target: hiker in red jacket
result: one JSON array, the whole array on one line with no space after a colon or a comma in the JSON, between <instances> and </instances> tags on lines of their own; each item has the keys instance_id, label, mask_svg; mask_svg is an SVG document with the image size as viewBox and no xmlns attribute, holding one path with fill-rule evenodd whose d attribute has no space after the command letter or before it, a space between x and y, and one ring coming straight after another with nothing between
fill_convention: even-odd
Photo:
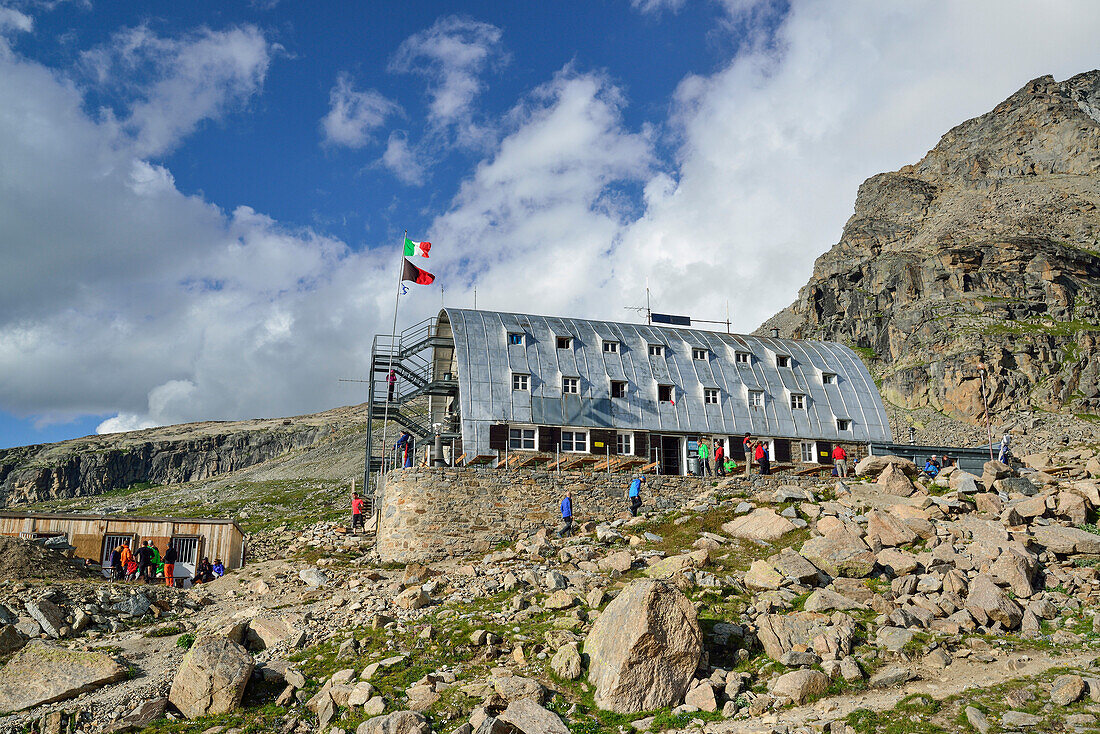
<instances>
[{"instance_id":1,"label":"hiker in red jacket","mask_svg":"<svg viewBox=\"0 0 1100 734\"><path fill-rule=\"evenodd\" d=\"M848 477L847 454L842 446L838 444L834 448L832 452L832 457L836 471L838 477Z\"/></svg>"}]
</instances>

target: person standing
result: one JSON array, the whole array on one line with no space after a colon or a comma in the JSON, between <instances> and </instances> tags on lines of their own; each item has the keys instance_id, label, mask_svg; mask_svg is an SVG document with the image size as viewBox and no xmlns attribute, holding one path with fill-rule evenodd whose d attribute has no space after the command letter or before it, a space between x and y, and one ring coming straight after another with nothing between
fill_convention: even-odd
<instances>
[{"instance_id":1,"label":"person standing","mask_svg":"<svg viewBox=\"0 0 1100 734\"><path fill-rule=\"evenodd\" d=\"M848 477L847 454L843 447L837 443L832 452L832 456L838 477Z\"/></svg>"},{"instance_id":2,"label":"person standing","mask_svg":"<svg viewBox=\"0 0 1100 734\"><path fill-rule=\"evenodd\" d=\"M558 532L559 537L566 537L572 535L573 510L573 505L571 497L571 491L567 490L561 502L562 525Z\"/></svg>"},{"instance_id":3,"label":"person standing","mask_svg":"<svg viewBox=\"0 0 1100 734\"><path fill-rule=\"evenodd\" d=\"M755 458L759 467L758 475L765 476L770 474L770 458L764 441L759 441L756 443Z\"/></svg>"},{"instance_id":4,"label":"person standing","mask_svg":"<svg viewBox=\"0 0 1100 734\"><path fill-rule=\"evenodd\" d=\"M146 585L151 581L153 568L153 552L149 545L149 541L145 539L135 554L138 561L139 569L139 575Z\"/></svg>"},{"instance_id":5,"label":"person standing","mask_svg":"<svg viewBox=\"0 0 1100 734\"><path fill-rule=\"evenodd\" d=\"M750 433L746 432L744 435L743 444L745 467L745 477L749 477L753 458L753 442Z\"/></svg>"},{"instance_id":6,"label":"person standing","mask_svg":"<svg viewBox=\"0 0 1100 734\"><path fill-rule=\"evenodd\" d=\"M630 511L631 515L636 517L639 510L642 504L640 497L640 488L645 480L644 476L634 477L629 487L628 494L630 505Z\"/></svg>"},{"instance_id":7,"label":"person standing","mask_svg":"<svg viewBox=\"0 0 1100 734\"><path fill-rule=\"evenodd\" d=\"M698 449L699 468L700 476L708 476L709 472L709 465L710 449L706 439L700 441Z\"/></svg>"},{"instance_id":8,"label":"person standing","mask_svg":"<svg viewBox=\"0 0 1100 734\"><path fill-rule=\"evenodd\" d=\"M407 431L403 431L396 445L396 449L401 452L402 458L402 468L408 468L412 466L412 435Z\"/></svg>"},{"instance_id":9,"label":"person standing","mask_svg":"<svg viewBox=\"0 0 1100 734\"><path fill-rule=\"evenodd\" d=\"M355 532L357 528L361 529L364 528L364 517L363 512L365 505L365 500L355 491L352 500L352 531Z\"/></svg>"},{"instance_id":10,"label":"person standing","mask_svg":"<svg viewBox=\"0 0 1100 734\"><path fill-rule=\"evenodd\" d=\"M174 576L174 566L178 557L178 553L175 547L170 543L163 556L165 580L166 580L166 586L171 587L175 587Z\"/></svg>"},{"instance_id":11,"label":"person standing","mask_svg":"<svg viewBox=\"0 0 1100 734\"><path fill-rule=\"evenodd\" d=\"M109 556L109 561L110 567L109 578L113 581L118 581L122 579L123 567L121 559L121 549L123 546L119 545L112 550Z\"/></svg>"},{"instance_id":12,"label":"person standing","mask_svg":"<svg viewBox=\"0 0 1100 734\"><path fill-rule=\"evenodd\" d=\"M391 368L387 376L388 393L387 402L394 402L395 388L397 378L395 369Z\"/></svg>"},{"instance_id":13,"label":"person standing","mask_svg":"<svg viewBox=\"0 0 1100 734\"><path fill-rule=\"evenodd\" d=\"M714 444L714 459L715 475L725 477L724 460L724 446L719 440L715 440Z\"/></svg>"}]
</instances>

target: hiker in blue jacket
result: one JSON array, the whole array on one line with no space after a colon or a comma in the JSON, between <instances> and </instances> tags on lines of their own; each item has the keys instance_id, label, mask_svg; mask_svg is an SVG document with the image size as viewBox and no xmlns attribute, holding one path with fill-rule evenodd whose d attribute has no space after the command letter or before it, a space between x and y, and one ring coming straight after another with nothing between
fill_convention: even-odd
<instances>
[{"instance_id":1,"label":"hiker in blue jacket","mask_svg":"<svg viewBox=\"0 0 1100 734\"><path fill-rule=\"evenodd\" d=\"M628 495L630 502L630 512L632 516L637 516L637 512L642 504L640 497L640 488L645 480L644 476L634 477L629 488Z\"/></svg>"},{"instance_id":2,"label":"hiker in blue jacket","mask_svg":"<svg viewBox=\"0 0 1100 734\"><path fill-rule=\"evenodd\" d=\"M564 537L572 535L573 506L571 496L571 491L567 490L561 502L561 510L563 523L558 532L559 537Z\"/></svg>"},{"instance_id":3,"label":"hiker in blue jacket","mask_svg":"<svg viewBox=\"0 0 1100 734\"><path fill-rule=\"evenodd\" d=\"M407 468L412 467L412 463L413 453L412 455L413 445L412 436L408 431L404 431L396 444L395 448L399 453L403 449L402 467Z\"/></svg>"}]
</instances>

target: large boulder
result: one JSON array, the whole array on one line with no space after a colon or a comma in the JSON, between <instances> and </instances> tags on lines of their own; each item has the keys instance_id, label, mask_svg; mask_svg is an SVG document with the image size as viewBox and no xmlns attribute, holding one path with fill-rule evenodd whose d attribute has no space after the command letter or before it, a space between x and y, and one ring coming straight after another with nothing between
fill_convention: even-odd
<instances>
[{"instance_id":1,"label":"large boulder","mask_svg":"<svg viewBox=\"0 0 1100 734\"><path fill-rule=\"evenodd\" d=\"M724 532L734 537L759 541L774 542L797 528L790 520L767 508L759 508L746 515L726 523L721 526Z\"/></svg>"},{"instance_id":2,"label":"large boulder","mask_svg":"<svg viewBox=\"0 0 1100 734\"><path fill-rule=\"evenodd\" d=\"M878 487L884 494L901 497L907 497L913 494L916 489L908 474L896 464L891 463L886 466L879 476L877 482Z\"/></svg>"},{"instance_id":3,"label":"large boulder","mask_svg":"<svg viewBox=\"0 0 1100 734\"><path fill-rule=\"evenodd\" d=\"M799 552L805 558L816 566L834 577L844 577L863 578L869 576L875 567L876 558L861 538L849 533L838 533L823 537L815 537L805 542Z\"/></svg>"},{"instance_id":4,"label":"large boulder","mask_svg":"<svg viewBox=\"0 0 1100 734\"><path fill-rule=\"evenodd\" d=\"M969 584L969 592L965 601L966 610L980 623L984 624L998 622L1006 629L1015 629L1020 623L1023 617L1023 609L1005 594L988 574L980 574Z\"/></svg>"},{"instance_id":5,"label":"large boulder","mask_svg":"<svg viewBox=\"0 0 1100 734\"><path fill-rule=\"evenodd\" d=\"M831 653L839 657L850 654L856 631L854 620L840 612L830 615L803 611L790 614L767 614L760 617L757 624L757 636L767 655L777 661L786 653L798 648L803 649L813 647L818 654Z\"/></svg>"},{"instance_id":6,"label":"large boulder","mask_svg":"<svg viewBox=\"0 0 1100 734\"><path fill-rule=\"evenodd\" d=\"M504 722L522 734L569 734L569 730L558 716L530 699L524 699L510 703L506 709L497 717L498 721Z\"/></svg>"},{"instance_id":7,"label":"large boulder","mask_svg":"<svg viewBox=\"0 0 1100 734\"><path fill-rule=\"evenodd\" d=\"M105 653L76 651L34 641L22 649L0 670L0 712L5 714L43 704L69 699L125 678L126 669Z\"/></svg>"},{"instance_id":8,"label":"large boulder","mask_svg":"<svg viewBox=\"0 0 1100 734\"><path fill-rule=\"evenodd\" d=\"M187 718L228 713L238 706L254 667L253 657L241 645L222 637L208 636L197 639L184 658L173 680L169 696L170 702Z\"/></svg>"},{"instance_id":9,"label":"large boulder","mask_svg":"<svg viewBox=\"0 0 1100 734\"><path fill-rule=\"evenodd\" d=\"M860 460L855 467L856 476L864 476L877 477L890 466L914 478L918 472L916 465L912 461L893 455L885 456L867 456Z\"/></svg>"},{"instance_id":10,"label":"large boulder","mask_svg":"<svg viewBox=\"0 0 1100 734\"><path fill-rule=\"evenodd\" d=\"M808 669L790 672L780 676L773 682L770 688L772 695L788 698L795 704L801 704L812 698L820 696L826 692L829 686L829 677L817 670Z\"/></svg>"},{"instance_id":11,"label":"large boulder","mask_svg":"<svg viewBox=\"0 0 1100 734\"><path fill-rule=\"evenodd\" d=\"M869 542L873 544L877 541L879 545L886 547L906 545L917 539L917 534L895 514L881 512L877 510L873 510L866 514L868 520L867 531L867 537Z\"/></svg>"},{"instance_id":12,"label":"large boulder","mask_svg":"<svg viewBox=\"0 0 1100 734\"><path fill-rule=\"evenodd\" d=\"M647 579L634 582L625 588L598 618L584 644L584 648L589 657L589 680L596 685L595 702L599 707L618 713L644 711L677 704L682 700L697 668L702 651L702 635L694 606L673 584L661 580Z\"/></svg>"},{"instance_id":13,"label":"large boulder","mask_svg":"<svg viewBox=\"0 0 1100 734\"><path fill-rule=\"evenodd\" d=\"M425 716L417 712L405 710L374 717L360 724L356 729L356 734L428 734L431 726Z\"/></svg>"},{"instance_id":14,"label":"large boulder","mask_svg":"<svg viewBox=\"0 0 1100 734\"><path fill-rule=\"evenodd\" d=\"M29 601L25 603L26 610L31 617L38 622L44 632L54 639L62 637L62 629L65 625L66 615L57 605L47 599L40 599L36 601Z\"/></svg>"},{"instance_id":15,"label":"large boulder","mask_svg":"<svg viewBox=\"0 0 1100 734\"><path fill-rule=\"evenodd\" d=\"M1080 554L1100 554L1100 536L1078 528L1055 526L1032 527L1031 532L1037 543L1051 552L1064 555Z\"/></svg>"}]
</instances>

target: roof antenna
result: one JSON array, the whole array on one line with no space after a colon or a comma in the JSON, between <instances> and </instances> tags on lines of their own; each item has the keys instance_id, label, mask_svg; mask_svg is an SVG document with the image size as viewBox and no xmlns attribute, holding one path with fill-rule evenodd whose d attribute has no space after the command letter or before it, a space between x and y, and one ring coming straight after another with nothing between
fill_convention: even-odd
<instances>
[{"instance_id":1,"label":"roof antenna","mask_svg":"<svg viewBox=\"0 0 1100 734\"><path fill-rule=\"evenodd\" d=\"M477 310L477 292L476 285L473 290L473 310Z\"/></svg>"}]
</instances>

